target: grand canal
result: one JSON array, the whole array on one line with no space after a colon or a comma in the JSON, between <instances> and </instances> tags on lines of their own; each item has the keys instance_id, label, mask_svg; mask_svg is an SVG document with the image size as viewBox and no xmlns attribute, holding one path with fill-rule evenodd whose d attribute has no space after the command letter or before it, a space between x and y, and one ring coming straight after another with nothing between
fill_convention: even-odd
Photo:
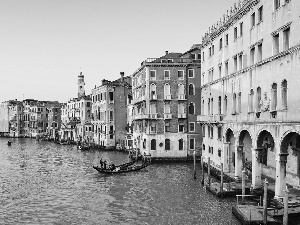
<instances>
[{"instance_id":1,"label":"grand canal","mask_svg":"<svg viewBox=\"0 0 300 225\"><path fill-rule=\"evenodd\" d=\"M127 161L127 154L119 152L112 152L96 150L87 152L78 151L75 146L63 146L48 142L38 142L34 139L12 139L12 146L7 146L7 138L1 138L0 146L0 224L112 224L222 224L239 224L231 212L231 207L235 204L235 199L218 199L203 188L200 182L200 165L197 166L198 179L193 180L193 164L153 164L143 171L116 175L106 175L100 174L92 168L95 158L99 157L117 164Z\"/></svg>"}]
</instances>

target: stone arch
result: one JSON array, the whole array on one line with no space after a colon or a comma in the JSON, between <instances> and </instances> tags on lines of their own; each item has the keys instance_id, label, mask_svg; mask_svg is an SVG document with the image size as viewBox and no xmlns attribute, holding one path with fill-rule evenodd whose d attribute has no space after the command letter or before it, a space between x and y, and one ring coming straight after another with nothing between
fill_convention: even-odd
<instances>
[{"instance_id":1,"label":"stone arch","mask_svg":"<svg viewBox=\"0 0 300 225\"><path fill-rule=\"evenodd\" d=\"M261 165L267 165L270 167L274 168L276 167L275 162L275 155L274 151L275 147L275 143L273 135L268 130L264 129L263 129L258 133L256 143L257 149L259 149L259 162L263 164Z\"/></svg>"},{"instance_id":2,"label":"stone arch","mask_svg":"<svg viewBox=\"0 0 300 225\"><path fill-rule=\"evenodd\" d=\"M247 129L242 129L244 130L241 130L238 136L238 143L239 147L238 147L242 152L243 153L241 159L239 160L242 160L242 167L246 165L244 164L250 163L252 162L252 158L253 138L251 134Z\"/></svg>"},{"instance_id":3,"label":"stone arch","mask_svg":"<svg viewBox=\"0 0 300 225\"><path fill-rule=\"evenodd\" d=\"M234 172L235 170L235 164L236 164L235 160L236 156L235 149L235 145L236 139L234 134L233 129L229 128L227 128L225 132L225 136L224 151L224 157L226 156L228 163L226 166L229 173L230 172Z\"/></svg>"},{"instance_id":4,"label":"stone arch","mask_svg":"<svg viewBox=\"0 0 300 225\"><path fill-rule=\"evenodd\" d=\"M226 142L230 142L230 138L229 138L231 134L232 133L234 137L234 133L232 129L231 128L227 128L225 132L225 140Z\"/></svg>"},{"instance_id":5,"label":"stone arch","mask_svg":"<svg viewBox=\"0 0 300 225\"><path fill-rule=\"evenodd\" d=\"M288 153L288 147L291 146L293 148L300 148L300 142L299 138L300 136L300 132L295 130L290 130L286 132L285 132L282 137L280 141L280 153Z\"/></svg>"}]
</instances>

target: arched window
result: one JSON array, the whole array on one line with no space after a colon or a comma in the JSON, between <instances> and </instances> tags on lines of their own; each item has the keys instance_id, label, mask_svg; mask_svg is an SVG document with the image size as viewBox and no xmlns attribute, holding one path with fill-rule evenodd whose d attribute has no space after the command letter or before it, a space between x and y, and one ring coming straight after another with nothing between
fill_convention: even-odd
<instances>
[{"instance_id":1,"label":"arched window","mask_svg":"<svg viewBox=\"0 0 300 225\"><path fill-rule=\"evenodd\" d=\"M236 93L233 93L233 97L232 108L232 114L235 114L236 112Z\"/></svg>"},{"instance_id":2,"label":"arched window","mask_svg":"<svg viewBox=\"0 0 300 225\"><path fill-rule=\"evenodd\" d=\"M227 103L228 105L227 95L225 95L224 98L224 102L223 106L224 108L223 112L226 116L227 112Z\"/></svg>"},{"instance_id":3,"label":"arched window","mask_svg":"<svg viewBox=\"0 0 300 225\"><path fill-rule=\"evenodd\" d=\"M210 109L211 111L210 104L210 99L208 99L208 115L210 115Z\"/></svg>"},{"instance_id":4,"label":"arched window","mask_svg":"<svg viewBox=\"0 0 300 225\"><path fill-rule=\"evenodd\" d=\"M156 139L152 139L151 142L151 150L156 150Z\"/></svg>"},{"instance_id":5,"label":"arched window","mask_svg":"<svg viewBox=\"0 0 300 225\"><path fill-rule=\"evenodd\" d=\"M189 84L189 95L195 95L194 84Z\"/></svg>"},{"instance_id":6,"label":"arched window","mask_svg":"<svg viewBox=\"0 0 300 225\"><path fill-rule=\"evenodd\" d=\"M221 96L219 96L218 99L218 112L220 116L222 113L222 105L220 104L222 104L221 100Z\"/></svg>"},{"instance_id":7,"label":"arched window","mask_svg":"<svg viewBox=\"0 0 300 225\"><path fill-rule=\"evenodd\" d=\"M238 107L238 113L241 113L241 92L239 92L238 95L238 103L237 101Z\"/></svg>"},{"instance_id":8,"label":"arched window","mask_svg":"<svg viewBox=\"0 0 300 225\"><path fill-rule=\"evenodd\" d=\"M261 104L260 106L261 98L261 88L259 87L257 88L256 99L256 108L257 112L260 112L261 110Z\"/></svg>"},{"instance_id":9,"label":"arched window","mask_svg":"<svg viewBox=\"0 0 300 225\"><path fill-rule=\"evenodd\" d=\"M189 114L195 114L195 107L194 103L190 103L189 106Z\"/></svg>"},{"instance_id":10,"label":"arched window","mask_svg":"<svg viewBox=\"0 0 300 225\"><path fill-rule=\"evenodd\" d=\"M150 86L150 95L153 99L153 96L157 95L156 94L156 86L153 82Z\"/></svg>"},{"instance_id":11,"label":"arched window","mask_svg":"<svg viewBox=\"0 0 300 225\"><path fill-rule=\"evenodd\" d=\"M271 97L271 111L276 111L277 109L277 84L275 83L272 84Z\"/></svg>"},{"instance_id":12,"label":"arched window","mask_svg":"<svg viewBox=\"0 0 300 225\"><path fill-rule=\"evenodd\" d=\"M178 143L179 145L179 150L183 150L183 139L179 139Z\"/></svg>"},{"instance_id":13,"label":"arched window","mask_svg":"<svg viewBox=\"0 0 300 225\"><path fill-rule=\"evenodd\" d=\"M170 139L165 139L165 150L170 150Z\"/></svg>"},{"instance_id":14,"label":"arched window","mask_svg":"<svg viewBox=\"0 0 300 225\"><path fill-rule=\"evenodd\" d=\"M185 94L184 91L184 85L183 84L179 84L178 87L178 95L184 95Z\"/></svg>"},{"instance_id":15,"label":"arched window","mask_svg":"<svg viewBox=\"0 0 300 225\"><path fill-rule=\"evenodd\" d=\"M253 89L251 89L249 95L249 102L248 106L249 104L248 112L253 112L254 111L253 108L254 102L253 104L254 98L254 93Z\"/></svg>"},{"instance_id":16,"label":"arched window","mask_svg":"<svg viewBox=\"0 0 300 225\"><path fill-rule=\"evenodd\" d=\"M170 86L168 83L164 85L164 95L166 99L166 96L170 96Z\"/></svg>"},{"instance_id":17,"label":"arched window","mask_svg":"<svg viewBox=\"0 0 300 225\"><path fill-rule=\"evenodd\" d=\"M283 80L281 86L281 91L282 105L282 109L285 110L287 109L287 81L285 80Z\"/></svg>"},{"instance_id":18,"label":"arched window","mask_svg":"<svg viewBox=\"0 0 300 225\"><path fill-rule=\"evenodd\" d=\"M214 113L214 109L213 98L211 98L211 115L215 114Z\"/></svg>"}]
</instances>

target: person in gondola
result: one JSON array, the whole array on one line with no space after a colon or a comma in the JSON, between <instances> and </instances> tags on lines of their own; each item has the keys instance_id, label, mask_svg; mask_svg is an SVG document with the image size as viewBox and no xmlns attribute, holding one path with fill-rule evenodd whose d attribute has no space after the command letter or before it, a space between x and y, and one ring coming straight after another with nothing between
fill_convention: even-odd
<instances>
[{"instance_id":1,"label":"person in gondola","mask_svg":"<svg viewBox=\"0 0 300 225\"><path fill-rule=\"evenodd\" d=\"M103 165L103 169L106 169L106 160L104 160Z\"/></svg>"},{"instance_id":2,"label":"person in gondola","mask_svg":"<svg viewBox=\"0 0 300 225\"><path fill-rule=\"evenodd\" d=\"M111 171L115 170L116 167L115 164L111 164L110 169Z\"/></svg>"},{"instance_id":3,"label":"person in gondola","mask_svg":"<svg viewBox=\"0 0 300 225\"><path fill-rule=\"evenodd\" d=\"M9 140L8 139L7 145L10 146L11 145L11 141Z\"/></svg>"},{"instance_id":4,"label":"person in gondola","mask_svg":"<svg viewBox=\"0 0 300 225\"><path fill-rule=\"evenodd\" d=\"M100 160L100 167L102 170L103 166L103 162L101 158Z\"/></svg>"}]
</instances>

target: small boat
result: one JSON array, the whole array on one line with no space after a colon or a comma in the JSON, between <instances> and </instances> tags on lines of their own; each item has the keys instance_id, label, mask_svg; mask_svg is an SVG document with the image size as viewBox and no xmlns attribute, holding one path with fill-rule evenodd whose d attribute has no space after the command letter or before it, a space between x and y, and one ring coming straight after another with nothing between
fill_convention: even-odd
<instances>
[{"instance_id":1,"label":"small boat","mask_svg":"<svg viewBox=\"0 0 300 225\"><path fill-rule=\"evenodd\" d=\"M86 145L78 145L78 149L81 150L89 150L90 148L90 146Z\"/></svg>"},{"instance_id":2,"label":"small boat","mask_svg":"<svg viewBox=\"0 0 300 225\"><path fill-rule=\"evenodd\" d=\"M137 165L135 165L123 167L116 166L113 170L108 168L109 169L102 169L98 167L95 167L94 165L94 169L95 169L99 172L108 174L123 173L137 171L147 167L150 164L146 163L145 164Z\"/></svg>"}]
</instances>

